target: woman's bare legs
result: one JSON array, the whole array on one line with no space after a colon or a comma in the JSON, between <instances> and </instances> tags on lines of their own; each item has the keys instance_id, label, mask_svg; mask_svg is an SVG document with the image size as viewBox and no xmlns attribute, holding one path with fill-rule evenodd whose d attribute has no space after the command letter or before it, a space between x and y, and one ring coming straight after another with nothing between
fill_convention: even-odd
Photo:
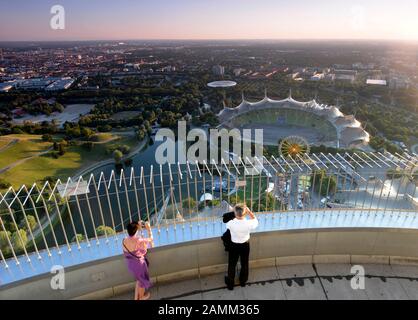
<instances>
[{"instance_id":1,"label":"woman's bare legs","mask_svg":"<svg viewBox=\"0 0 418 320\"><path fill-rule=\"evenodd\" d=\"M149 292L145 293L145 289L144 292L144 294L141 300L148 300L150 297L151 296Z\"/></svg>"},{"instance_id":2,"label":"woman's bare legs","mask_svg":"<svg viewBox=\"0 0 418 320\"><path fill-rule=\"evenodd\" d=\"M141 287L139 283L137 281L137 300L141 300L143 298L145 291L145 289Z\"/></svg>"},{"instance_id":3,"label":"woman's bare legs","mask_svg":"<svg viewBox=\"0 0 418 320\"><path fill-rule=\"evenodd\" d=\"M141 287L138 282L136 288L136 300L148 300L150 297L150 293L145 293L145 288Z\"/></svg>"},{"instance_id":4,"label":"woman's bare legs","mask_svg":"<svg viewBox=\"0 0 418 320\"><path fill-rule=\"evenodd\" d=\"M140 299L139 294L140 287L138 282L136 282L135 289L134 300L138 300Z\"/></svg>"}]
</instances>

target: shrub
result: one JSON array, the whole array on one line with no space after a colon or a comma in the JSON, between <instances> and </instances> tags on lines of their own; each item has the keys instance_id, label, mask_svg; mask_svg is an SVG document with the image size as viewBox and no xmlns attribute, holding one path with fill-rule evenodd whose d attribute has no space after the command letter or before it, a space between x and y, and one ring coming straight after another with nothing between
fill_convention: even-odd
<instances>
[{"instance_id":1,"label":"shrub","mask_svg":"<svg viewBox=\"0 0 418 320\"><path fill-rule=\"evenodd\" d=\"M196 200L194 198L190 197L191 198L187 198L182 201L182 205L184 209L189 209L189 201L190 203L190 208L193 210L196 206Z\"/></svg>"},{"instance_id":2,"label":"shrub","mask_svg":"<svg viewBox=\"0 0 418 320\"><path fill-rule=\"evenodd\" d=\"M121 161L123 157L123 155L121 151L120 150L116 150L113 152L113 156L116 163L119 164Z\"/></svg>"},{"instance_id":3,"label":"shrub","mask_svg":"<svg viewBox=\"0 0 418 320\"><path fill-rule=\"evenodd\" d=\"M8 236L10 240L11 234L9 231L0 231L0 249L3 251L5 251L9 246L7 239Z\"/></svg>"},{"instance_id":4,"label":"shrub","mask_svg":"<svg viewBox=\"0 0 418 320\"><path fill-rule=\"evenodd\" d=\"M31 230L34 230L37 224L37 222L34 216L30 215L27 215L27 221ZM24 218L20 221L19 228L20 228L26 231L30 231L28 229L28 224L27 226L26 219Z\"/></svg>"},{"instance_id":5,"label":"shrub","mask_svg":"<svg viewBox=\"0 0 418 320\"><path fill-rule=\"evenodd\" d=\"M12 185L9 182L2 178L0 178L0 189L5 189L10 187Z\"/></svg>"},{"instance_id":6,"label":"shrub","mask_svg":"<svg viewBox=\"0 0 418 320\"><path fill-rule=\"evenodd\" d=\"M53 140L53 138L51 134L43 134L42 136L42 140L45 142L52 142Z\"/></svg>"},{"instance_id":7,"label":"shrub","mask_svg":"<svg viewBox=\"0 0 418 320\"><path fill-rule=\"evenodd\" d=\"M115 235L116 233L112 228L107 226L101 225L100 226L96 228L96 232L98 236L102 236L106 234L109 236L110 235Z\"/></svg>"},{"instance_id":8,"label":"shrub","mask_svg":"<svg viewBox=\"0 0 418 320\"><path fill-rule=\"evenodd\" d=\"M12 132L14 134L23 134L24 132L21 128L17 127L13 127Z\"/></svg>"},{"instance_id":9,"label":"shrub","mask_svg":"<svg viewBox=\"0 0 418 320\"><path fill-rule=\"evenodd\" d=\"M102 125L104 126L100 126L96 129L98 129L98 131L103 132L110 132L112 129L113 128L109 125Z\"/></svg>"},{"instance_id":10,"label":"shrub","mask_svg":"<svg viewBox=\"0 0 418 320\"><path fill-rule=\"evenodd\" d=\"M130 152L130 147L127 145L121 145L116 148L122 152L122 153L126 155L127 154Z\"/></svg>"},{"instance_id":11,"label":"shrub","mask_svg":"<svg viewBox=\"0 0 418 320\"><path fill-rule=\"evenodd\" d=\"M23 250L24 247L25 249L28 240L27 237L26 231L22 229L18 229L20 230L13 232L13 233L11 237L11 241L14 249L17 251ZM20 233L20 238L19 236Z\"/></svg>"},{"instance_id":12,"label":"shrub","mask_svg":"<svg viewBox=\"0 0 418 320\"><path fill-rule=\"evenodd\" d=\"M79 242L84 241L85 239L84 235L80 234L76 234L71 240L71 242L76 242L76 238L78 241Z\"/></svg>"}]
</instances>

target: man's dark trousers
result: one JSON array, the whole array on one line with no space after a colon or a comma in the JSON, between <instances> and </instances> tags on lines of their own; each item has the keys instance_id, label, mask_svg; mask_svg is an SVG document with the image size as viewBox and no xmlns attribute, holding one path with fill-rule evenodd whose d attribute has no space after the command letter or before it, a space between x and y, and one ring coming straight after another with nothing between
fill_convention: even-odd
<instances>
[{"instance_id":1,"label":"man's dark trousers","mask_svg":"<svg viewBox=\"0 0 418 320\"><path fill-rule=\"evenodd\" d=\"M244 286L248 279L249 267L249 258L250 246L249 241L241 244L233 243L232 241L229 251L228 271L228 275L226 278L226 283L229 289L232 289L234 285L235 274L237 262L239 258L240 260L241 269L239 278L241 286Z\"/></svg>"}]
</instances>

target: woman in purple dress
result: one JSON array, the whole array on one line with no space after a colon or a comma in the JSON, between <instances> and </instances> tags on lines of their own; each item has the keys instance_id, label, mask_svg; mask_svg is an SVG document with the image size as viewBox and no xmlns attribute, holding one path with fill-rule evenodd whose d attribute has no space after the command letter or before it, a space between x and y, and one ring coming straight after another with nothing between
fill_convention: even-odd
<instances>
[{"instance_id":1,"label":"woman in purple dress","mask_svg":"<svg viewBox=\"0 0 418 320\"><path fill-rule=\"evenodd\" d=\"M153 238L150 226L148 222L144 224L145 229L147 230L148 236L147 238L141 236L137 236L138 231L142 231L143 222L131 222L127 227L128 237L123 240L123 250L128 269L134 276L136 280L135 295L134 300L146 300L150 298L150 293L145 293L145 291L151 287L151 283L148 270L148 261L146 257L147 249L153 245Z\"/></svg>"}]
</instances>

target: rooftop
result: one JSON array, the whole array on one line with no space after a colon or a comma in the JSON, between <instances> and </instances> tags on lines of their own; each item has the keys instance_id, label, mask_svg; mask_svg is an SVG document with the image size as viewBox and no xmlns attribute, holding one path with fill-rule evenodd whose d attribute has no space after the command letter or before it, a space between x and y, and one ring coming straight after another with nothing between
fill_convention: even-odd
<instances>
[{"instance_id":1,"label":"rooftop","mask_svg":"<svg viewBox=\"0 0 418 320\"><path fill-rule=\"evenodd\" d=\"M216 88L223 88L232 87L237 85L237 83L233 81L221 80L223 81L217 81L211 82L207 84L209 87Z\"/></svg>"}]
</instances>

